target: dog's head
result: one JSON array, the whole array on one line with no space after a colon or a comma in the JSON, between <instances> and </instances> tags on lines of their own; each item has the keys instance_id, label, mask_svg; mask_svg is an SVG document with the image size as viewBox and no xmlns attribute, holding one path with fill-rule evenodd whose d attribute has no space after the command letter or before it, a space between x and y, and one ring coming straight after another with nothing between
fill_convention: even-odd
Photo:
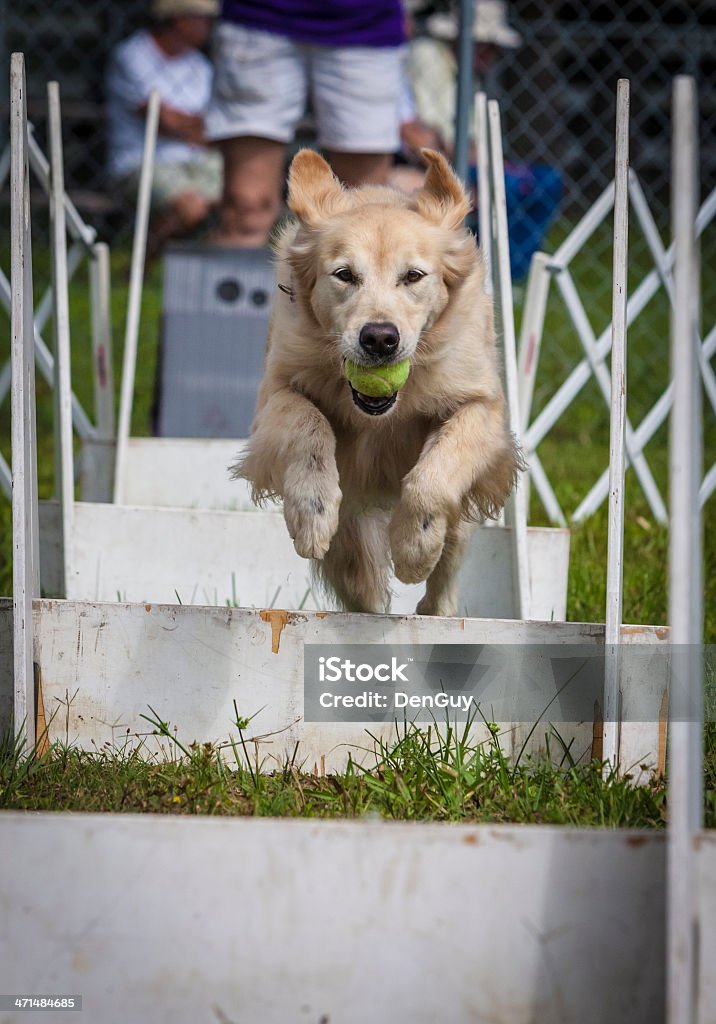
<instances>
[{"instance_id":1,"label":"dog's head","mask_svg":"<svg viewBox=\"0 0 716 1024\"><path fill-rule=\"evenodd\" d=\"M413 359L418 346L446 308L452 292L479 263L473 237L461 226L470 206L458 178L440 153L423 150L428 169L423 190L411 197L392 189L373 186L345 190L324 160L310 149L297 153L290 168L288 204L301 224L288 251L298 297L323 338L336 347L339 358L367 367L387 365ZM360 410L375 416L386 412L395 404L396 396L370 400L354 391L353 398Z\"/></svg>"}]
</instances>

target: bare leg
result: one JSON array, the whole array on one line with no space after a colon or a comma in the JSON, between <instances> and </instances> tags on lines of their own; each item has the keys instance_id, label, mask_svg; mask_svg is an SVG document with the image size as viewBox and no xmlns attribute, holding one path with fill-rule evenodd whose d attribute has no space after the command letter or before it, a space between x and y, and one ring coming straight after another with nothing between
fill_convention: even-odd
<instances>
[{"instance_id":1,"label":"bare leg","mask_svg":"<svg viewBox=\"0 0 716 1024\"><path fill-rule=\"evenodd\" d=\"M424 186L425 178L425 171L416 167L405 165L395 165L391 167L388 182L392 186L401 190L407 193L411 193L420 189Z\"/></svg>"},{"instance_id":2,"label":"bare leg","mask_svg":"<svg viewBox=\"0 0 716 1024\"><path fill-rule=\"evenodd\" d=\"M471 525L463 520L459 520L448 526L445 542L439 561L427 581L426 593L417 606L416 613L424 615L455 616L458 612L458 574L470 536Z\"/></svg>"},{"instance_id":3,"label":"bare leg","mask_svg":"<svg viewBox=\"0 0 716 1024\"><path fill-rule=\"evenodd\" d=\"M219 209L219 225L211 240L213 244L246 247L261 246L266 244L272 227L280 212L285 150L283 143L256 137L240 137L221 141L217 144L222 153L224 161L224 190Z\"/></svg>"},{"instance_id":4,"label":"bare leg","mask_svg":"<svg viewBox=\"0 0 716 1024\"><path fill-rule=\"evenodd\" d=\"M392 154L363 154L329 151L327 155L330 163L336 175L346 186L353 187L365 184L384 184L388 183L392 162Z\"/></svg>"},{"instance_id":5,"label":"bare leg","mask_svg":"<svg viewBox=\"0 0 716 1024\"><path fill-rule=\"evenodd\" d=\"M205 196L198 192L184 192L173 196L158 216L153 219L147 253L148 261L158 255L170 238L180 237L199 227L209 214L211 204Z\"/></svg>"},{"instance_id":6,"label":"bare leg","mask_svg":"<svg viewBox=\"0 0 716 1024\"><path fill-rule=\"evenodd\" d=\"M368 515L349 517L341 520L328 552L321 562L315 565L319 576L335 594L346 611L377 613L388 612L390 599L389 580L390 556L387 535L388 514L375 513Z\"/></svg>"}]
</instances>

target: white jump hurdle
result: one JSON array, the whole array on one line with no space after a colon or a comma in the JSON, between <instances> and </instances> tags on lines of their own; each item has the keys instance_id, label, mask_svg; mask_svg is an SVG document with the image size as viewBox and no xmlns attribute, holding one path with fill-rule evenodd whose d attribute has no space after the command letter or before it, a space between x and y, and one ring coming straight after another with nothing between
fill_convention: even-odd
<instances>
[{"instance_id":1,"label":"white jump hurdle","mask_svg":"<svg viewBox=\"0 0 716 1024\"><path fill-rule=\"evenodd\" d=\"M72 241L70 251L66 252L66 235L62 239L63 255L60 281L54 278L35 309L33 322L35 357L38 368L48 384L54 388L57 375L54 356L42 337L42 332L51 314L56 324L66 300L61 294L85 258L89 271L94 391L94 423L74 394L70 394L72 424L82 442L92 442L96 452L94 488L97 493L102 492L102 479L108 480L107 454L112 458L111 444L114 432L109 248L105 243L97 241L95 229L85 223L65 191L62 180L61 133L59 115L59 96L55 82L48 85L49 133L59 144L59 160L48 161L34 137L31 125L27 124L27 143L28 173L32 173L50 201L53 266L53 276L57 271L59 233L66 230ZM0 269L0 303L11 312L11 285ZM10 497L11 473L0 455L0 488ZM0 372L0 404L5 399L10 385L10 362ZM0 159L0 186L4 182L10 169L11 143ZM65 318L62 331L69 331Z\"/></svg>"},{"instance_id":2,"label":"white jump hurdle","mask_svg":"<svg viewBox=\"0 0 716 1024\"><path fill-rule=\"evenodd\" d=\"M115 466L114 506L102 503L78 503L70 510L61 504L41 507L42 585L45 593L85 600L183 601L260 607L278 602L284 606L333 609L336 605L313 588L308 564L293 552L280 511L256 511L245 485L230 481L227 469L244 441L131 438L131 422L144 252L146 242L158 98L154 96L148 113L132 264ZM527 529L526 493L518 489L506 512L507 527L476 528L463 572L459 610L463 615L561 620L565 619L570 536L565 530ZM503 326L507 389L513 429L519 435L514 332L499 115L496 104L490 104L489 150L497 208L493 243L499 269L501 318ZM425 588L408 587L394 581L393 612L413 612ZM94 493L96 443L84 444L84 467ZM71 464L72 448L65 438L64 465ZM102 459L106 459L106 443L98 443Z\"/></svg>"},{"instance_id":3,"label":"white jump hurdle","mask_svg":"<svg viewBox=\"0 0 716 1024\"><path fill-rule=\"evenodd\" d=\"M652 1024L666 1015L665 964L670 968L670 1024L711 1024L716 999L716 838L694 831L699 822L678 817L693 800L695 778L686 745L677 732L671 758L681 766L681 784L672 779L668 876L663 837L642 832L558 829L541 826L440 826L353 822L178 819L112 815L0 814L0 860L13 868L0 876L4 928L0 930L0 992L60 991L78 993L91 1017L110 1023L161 1016L181 1024L207 1019L279 1024L292 1019L392 1022L399 1015L421 1023L479 1021L604 1024ZM26 653L57 679L97 660L86 682L96 715L91 728L125 728L126 698L141 699L151 672L170 698L192 682L195 703L215 708L216 685L208 693L197 685L210 675L225 681L227 693L247 668L238 658L266 659L272 668L239 683L290 702L275 666L286 666L308 632L345 631L347 616L306 613L304 622L286 612L104 605L37 601L33 621L15 593L11 628L9 606L0 609L0 691L8 677L10 628ZM26 579L32 560L32 493L23 485L34 438L28 406L32 380L32 332L24 299L30 263L26 188L18 175L23 165L22 58L13 56L14 248L29 257L14 296L13 366L22 395L14 406L18 419L14 530ZM387 630L438 630L431 643L463 630L459 620L359 616L362 636L380 644ZM672 597L697 593L694 505L681 519L683 559L673 553ZM596 643L603 642L603 627L536 623L482 623L466 620L464 630L526 629L535 638L581 628ZM682 437L672 457L687 464L695 439L685 368L674 401ZM685 961L681 938L697 918L700 943ZM622 641L644 634L657 646L666 632L623 628ZM699 1017L680 999L695 978ZM184 664L184 679L155 674L163 666ZM681 865L687 888L670 889L686 848L692 852ZM34 690L15 691L16 705L32 708ZM693 351L689 326L678 332L680 351ZM74 1020L77 1014L57 1011L58 1022ZM664 908L669 902L669 960ZM12 670L22 676L28 663L21 659ZM687 320L693 292L686 284ZM114 690L114 706L100 704Z\"/></svg>"},{"instance_id":4,"label":"white jump hurdle","mask_svg":"<svg viewBox=\"0 0 716 1024\"><path fill-rule=\"evenodd\" d=\"M553 255L536 252L530 268L519 347L520 404L524 442L528 457L531 479L550 519L555 524L566 525L567 518L560 505L537 452L539 446L590 379L596 379L605 402L610 403L610 384L606 361L611 349L613 323L596 336L571 274L570 263L588 242L597 228L610 214L614 205L614 186L612 182ZM536 416L532 417L532 397L539 361L548 295L552 281L556 284L584 352L583 357ZM636 173L629 171L629 199L655 265L627 300L626 327L631 326L660 288L664 288L672 306L674 302L672 272L674 253L673 245L665 250ZM637 427L626 421L625 438L628 464L633 466L654 518L665 525L667 519L665 506L646 459L645 447L668 416L673 398L673 385L669 384ZM699 357L700 372L710 405L716 412L716 378L709 362L716 351L716 324L703 336ZM607 467L570 516L574 522L582 521L595 512L607 497L609 488ZM698 236L712 223L716 213L716 193L714 189L695 215L695 229ZM716 489L716 465L705 476L700 493L702 505Z\"/></svg>"},{"instance_id":5,"label":"white jump hurdle","mask_svg":"<svg viewBox=\"0 0 716 1024\"><path fill-rule=\"evenodd\" d=\"M33 329L33 301L27 117L24 60L21 54L13 54L11 62L10 164L11 208L11 367L12 447L13 593L13 639L14 725L17 733L25 732L27 746L32 747L35 741L35 707L32 614L33 599L40 594L36 443L34 338Z\"/></svg>"},{"instance_id":6,"label":"white jump hurdle","mask_svg":"<svg viewBox=\"0 0 716 1024\"><path fill-rule=\"evenodd\" d=\"M159 517L154 509L74 503L69 556L57 546L54 558L47 544L43 550L46 571L54 566L60 579L64 566L68 592L75 598L93 601L127 599L148 602L182 600L255 604L260 610L241 622L272 622L290 613L275 609L277 590L283 606L303 604L308 616L304 577L293 576L292 551L279 513L242 512L240 532L235 530L237 519L220 510L163 509ZM435 634L456 643L465 641L465 623L477 618L481 611L479 602L487 596L492 604L488 615L494 620L500 579L510 579L503 571L505 548L512 544L509 530L478 530L475 537L488 539L494 564L491 570L488 557L482 572L476 574L474 560L468 559L463 580L464 619L449 620L447 627L436 620L421 622L413 617L374 621L375 639L385 637L388 627L407 637L414 628L425 641ZM657 675L655 688L643 672L628 685L650 694L649 724L643 728L635 724L631 739L624 739L622 764L631 766L637 761L658 766L663 756L663 705L666 681ZM520 643L525 636L543 636L546 642L559 635L554 620L534 624L538 632L526 631L523 619L503 629L501 642ZM206 562L223 567L223 594L218 577L199 587L199 568L187 555L194 549L210 556ZM60 681L55 691L56 668L49 657L37 663L48 673L44 686L50 702L58 700L64 683ZM161 578L162 562L156 551L171 552L170 567L189 563L189 577ZM144 516L147 522L129 541L142 557L127 570L127 547L119 543L125 533L141 523ZM595 637L597 643L603 643L603 627L578 626L564 634L574 639ZM179 703L167 713L174 720L201 731L193 711L188 715ZM285 670L287 680L295 680L300 669L302 636L299 632L299 642ZM97 666L83 663L75 669L75 683L97 676ZM539 586L544 574L532 572L532 603L549 598L548 587L540 598ZM641 632L652 643L665 643L664 630L644 628ZM42 521L61 515L62 505L42 505ZM172 676L175 668L168 662L153 674L158 681ZM59 403L65 414L65 428L59 431L67 450L67 401ZM515 606L515 594L508 589L501 598L510 610ZM141 628L135 643L142 649L157 642L145 638ZM348 631L358 627L358 619L336 618ZM115 581L123 578L131 583L133 593L122 592ZM484 623L469 627L475 637L492 627ZM78 742L89 742L96 737L79 727ZM250 658L245 667L249 678L260 669ZM505 251L497 231L496 249L498 261ZM62 531L45 530L44 535L61 539ZM192 547L192 537L201 536L203 547ZM323 621L320 614L305 620L316 624ZM286 706L279 699L277 706L282 718ZM267 547L273 556L273 562L266 560ZM68 380L63 374L60 383L65 388ZM554 575L554 561L546 578ZM245 655L239 651L237 666ZM280 575L272 576L272 565ZM236 563L227 557L235 553ZM228 576L235 569L236 575L229 580Z\"/></svg>"},{"instance_id":7,"label":"white jump hurdle","mask_svg":"<svg viewBox=\"0 0 716 1024\"><path fill-rule=\"evenodd\" d=\"M695 82L686 76L675 79L672 112L672 232L674 240L674 304L671 333L674 392L671 422L670 472L671 496L669 614L673 632L672 714L669 765L669 822L667 860L668 1024L698 1024L714 1018L716 1003L704 1004L698 995L701 979L712 971L715 961L703 959L716 948L716 925L706 919L702 906L696 840L703 825L702 653L703 633L703 581L699 490L702 469L701 396L698 355L699 289L700 268L694 225L698 191L698 124ZM704 931L711 937L703 944Z\"/></svg>"}]
</instances>

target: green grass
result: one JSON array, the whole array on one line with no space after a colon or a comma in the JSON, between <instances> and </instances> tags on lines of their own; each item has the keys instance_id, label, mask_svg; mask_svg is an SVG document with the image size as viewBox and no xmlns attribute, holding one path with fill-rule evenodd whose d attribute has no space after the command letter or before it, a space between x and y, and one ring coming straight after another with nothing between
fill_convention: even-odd
<instances>
[{"instance_id":1,"label":"green grass","mask_svg":"<svg viewBox=\"0 0 716 1024\"><path fill-rule=\"evenodd\" d=\"M663 778L654 777L648 785L634 786L628 777L603 779L599 763L575 764L555 734L551 744L563 759L558 769L546 758L508 763L496 740L478 746L470 741L467 729L422 729L406 724L395 743L373 742L377 768L367 771L350 761L344 774L319 777L297 767L298 750L282 770L263 775L240 740L236 743L239 767L232 770L222 760L221 752L210 744L192 745L161 761L143 758L135 752L86 752L58 744L45 756L22 760L9 742L0 756L0 809L98 811L222 815L357 818L465 822L524 822L609 827L662 828L666 812L666 788Z\"/></svg>"},{"instance_id":2,"label":"green grass","mask_svg":"<svg viewBox=\"0 0 716 1024\"><path fill-rule=\"evenodd\" d=\"M535 821L589 825L661 827L667 814L664 779L655 779L650 786L633 787L627 779L603 779L598 764L572 764L567 754L558 770L546 760L507 765L495 743L479 748L452 732L447 739L408 726L397 744L377 749L380 770L366 773L352 763L344 775L322 779L300 770L300 754L280 772L262 776L245 757L238 771L228 771L214 746L190 747L165 762L148 761L122 750L82 752L57 743L47 754L22 760L7 741L0 757L0 807L31 809L112 810L184 813L362 817L368 815L404 819L467 821ZM540 455L564 510L570 512L608 463L608 411L592 381L540 447ZM624 622L666 624L668 544L666 530L655 522L633 474L628 474L625 534ZM669 330L667 302L661 295L651 302L629 334L629 414L637 424L668 382ZM607 517L605 507L573 531L567 618L584 621L604 621L606 574ZM148 435L154 391L161 298L161 268L153 267L144 289L132 433ZM579 345L554 288L549 302L534 407L538 411L582 355ZM591 297L587 308L597 334L608 324L611 299L610 239L608 229L598 231L589 247L589 257L576 257L572 268L579 292ZM92 407L87 275L81 270L72 286L73 385L86 408ZM716 642L716 497L706 506L704 519L705 641ZM42 497L52 495L52 407L47 385L38 381L39 488ZM116 388L118 392L127 290L128 253L117 252L112 259ZM0 593L11 593L11 517L8 503L0 498ZM706 814L709 825L716 826L716 726L706 730ZM646 450L662 494L667 497L668 430L663 426ZM643 242L633 229L630 258L631 287L650 269ZM704 280L704 325L711 326L716 315L716 280ZM705 465L716 460L716 434L712 413L705 412ZM9 458L10 412L7 401L0 409L0 451ZM35 258L36 293L47 282L48 262L41 248ZM716 263L716 240L712 231L705 244L702 265L707 269ZM547 525L546 517L533 490L531 522ZM548 248L554 249L566 229L558 225ZM0 337L0 360L7 357L7 334Z\"/></svg>"}]
</instances>

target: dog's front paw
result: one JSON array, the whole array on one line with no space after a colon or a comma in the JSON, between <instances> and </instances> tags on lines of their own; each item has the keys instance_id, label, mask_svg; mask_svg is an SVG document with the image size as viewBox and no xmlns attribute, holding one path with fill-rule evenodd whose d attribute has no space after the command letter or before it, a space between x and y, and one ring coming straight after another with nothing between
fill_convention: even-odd
<instances>
[{"instance_id":1,"label":"dog's front paw","mask_svg":"<svg viewBox=\"0 0 716 1024\"><path fill-rule=\"evenodd\" d=\"M437 564L444 546L447 527L447 518L444 514L426 511L424 507L417 507L403 500L397 506L392 517L390 527L390 543L395 573L398 579L405 583L418 583L428 578Z\"/></svg>"},{"instance_id":2,"label":"dog's front paw","mask_svg":"<svg viewBox=\"0 0 716 1024\"><path fill-rule=\"evenodd\" d=\"M296 551L302 557L309 559L322 559L327 552L338 525L341 494L337 470L324 472L306 471L304 467L293 467L287 472L284 484L283 503L284 517Z\"/></svg>"}]
</instances>

